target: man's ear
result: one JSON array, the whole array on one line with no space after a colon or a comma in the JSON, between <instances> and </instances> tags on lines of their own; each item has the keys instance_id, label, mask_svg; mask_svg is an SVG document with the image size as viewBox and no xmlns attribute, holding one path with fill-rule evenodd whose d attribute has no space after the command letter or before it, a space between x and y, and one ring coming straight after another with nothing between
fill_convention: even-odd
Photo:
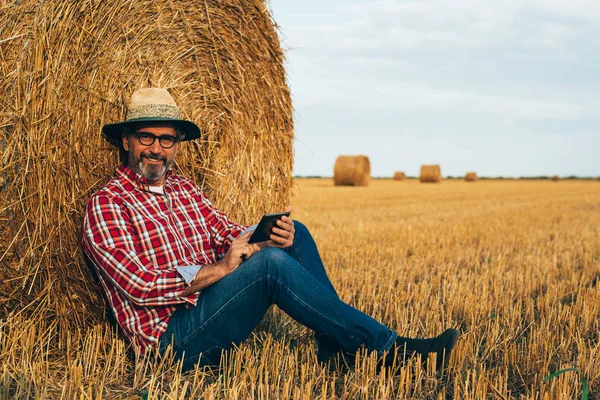
<instances>
[{"instance_id":1,"label":"man's ear","mask_svg":"<svg viewBox=\"0 0 600 400\"><path fill-rule=\"evenodd\" d=\"M122 135L122 142L123 148L125 151L129 151L129 143L127 135L124 132Z\"/></svg>"}]
</instances>

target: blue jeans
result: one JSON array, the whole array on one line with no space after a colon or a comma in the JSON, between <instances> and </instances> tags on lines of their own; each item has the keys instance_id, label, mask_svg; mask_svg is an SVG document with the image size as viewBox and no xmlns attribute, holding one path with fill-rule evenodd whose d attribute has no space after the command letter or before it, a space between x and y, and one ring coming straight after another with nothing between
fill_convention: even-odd
<instances>
[{"instance_id":1,"label":"blue jeans","mask_svg":"<svg viewBox=\"0 0 600 400\"><path fill-rule=\"evenodd\" d=\"M353 353L363 345L370 351L384 352L391 348L397 335L394 331L340 300L326 273L315 243L307 228L298 221L294 221L296 231L293 245L288 249L268 248L257 252L241 264L235 271L201 291L196 307L191 308L179 307L170 319L167 330L160 338L159 349L162 354L171 342L177 358L183 358L183 370L189 370L200 360L200 365L219 366L221 353L246 340L273 303L295 320L313 330L318 337L327 338L346 352Z\"/></svg>"}]
</instances>

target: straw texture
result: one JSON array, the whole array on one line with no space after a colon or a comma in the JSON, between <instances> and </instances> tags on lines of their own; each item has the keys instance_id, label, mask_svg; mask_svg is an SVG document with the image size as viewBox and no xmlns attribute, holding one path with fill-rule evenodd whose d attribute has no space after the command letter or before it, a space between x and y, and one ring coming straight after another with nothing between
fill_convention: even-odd
<instances>
[{"instance_id":1,"label":"straw texture","mask_svg":"<svg viewBox=\"0 0 600 400\"><path fill-rule=\"evenodd\" d=\"M419 178L420 182L431 183L440 183L442 180L441 170L439 165L422 165Z\"/></svg>"},{"instance_id":2,"label":"straw texture","mask_svg":"<svg viewBox=\"0 0 600 400\"><path fill-rule=\"evenodd\" d=\"M125 119L123 100L140 87L167 87L182 110L182 117L197 122L204 134L201 140L182 144L175 170L194 179L218 208L240 223L252 224L264 212L280 211L290 201L293 155L293 126L291 102L283 65L283 55L271 16L261 0L242 1L120 0L111 1L27 0L0 3L0 138L2 146L2 189L0 193L0 314L40 314L71 326L85 325L104 310L102 299L83 261L80 243L82 217L88 197L109 180L118 164L118 152L102 139L101 126Z\"/></svg>"},{"instance_id":3,"label":"straw texture","mask_svg":"<svg viewBox=\"0 0 600 400\"><path fill-rule=\"evenodd\" d=\"M370 181L370 162L368 157L363 155L358 155L356 156L339 156L336 160L334 168L334 182L335 186L367 186Z\"/></svg>"}]
</instances>

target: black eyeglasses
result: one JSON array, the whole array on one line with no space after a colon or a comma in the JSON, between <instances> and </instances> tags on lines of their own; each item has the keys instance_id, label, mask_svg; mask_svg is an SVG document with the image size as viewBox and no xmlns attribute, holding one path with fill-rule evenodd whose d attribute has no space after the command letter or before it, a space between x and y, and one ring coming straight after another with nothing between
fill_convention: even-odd
<instances>
[{"instance_id":1,"label":"black eyeglasses","mask_svg":"<svg viewBox=\"0 0 600 400\"><path fill-rule=\"evenodd\" d=\"M156 136L149 132L133 132L137 137L140 143L145 146L150 146L154 143L157 138L162 148L168 149L173 147L179 140L176 136L166 135Z\"/></svg>"}]
</instances>

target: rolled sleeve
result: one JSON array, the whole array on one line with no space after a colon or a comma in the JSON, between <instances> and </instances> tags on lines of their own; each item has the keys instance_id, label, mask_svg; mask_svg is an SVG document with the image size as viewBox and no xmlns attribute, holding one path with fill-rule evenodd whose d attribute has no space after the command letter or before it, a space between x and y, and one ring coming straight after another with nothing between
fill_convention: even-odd
<instances>
[{"instance_id":1,"label":"rolled sleeve","mask_svg":"<svg viewBox=\"0 0 600 400\"><path fill-rule=\"evenodd\" d=\"M249 232L251 232L255 230L258 225L259 224L255 224L253 225L248 227L243 231L240 233L240 237L241 236Z\"/></svg>"},{"instance_id":2,"label":"rolled sleeve","mask_svg":"<svg viewBox=\"0 0 600 400\"><path fill-rule=\"evenodd\" d=\"M188 286L193 281L195 277L198 272L202 267L201 265L190 265L186 266L180 266L174 267L177 271L185 281Z\"/></svg>"}]
</instances>

